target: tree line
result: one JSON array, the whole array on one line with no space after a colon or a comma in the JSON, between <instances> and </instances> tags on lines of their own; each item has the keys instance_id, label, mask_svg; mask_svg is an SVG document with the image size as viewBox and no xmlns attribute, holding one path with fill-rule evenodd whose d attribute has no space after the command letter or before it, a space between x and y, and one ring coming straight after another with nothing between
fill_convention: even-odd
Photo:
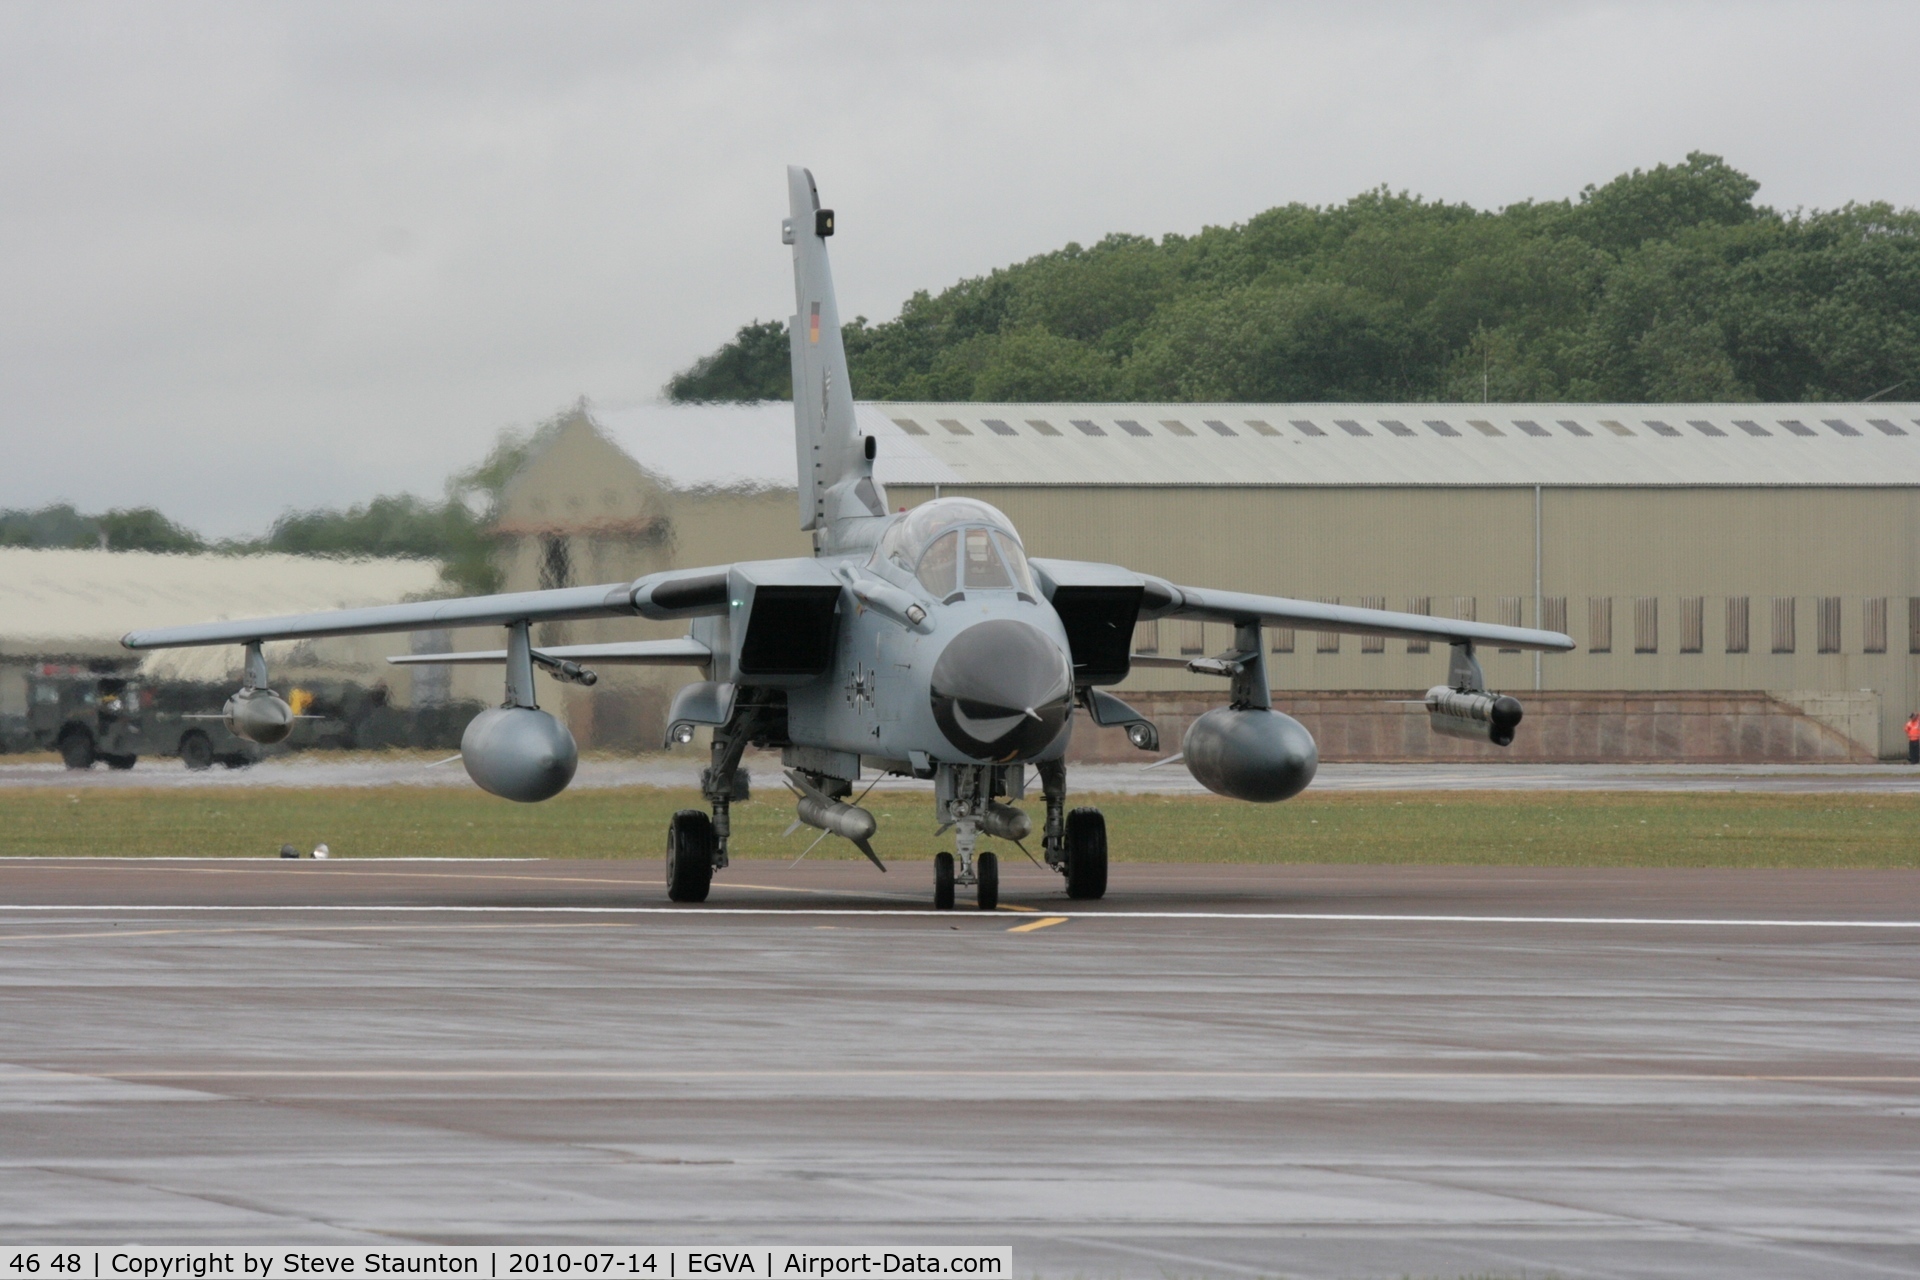
<instances>
[{"instance_id":1,"label":"tree line","mask_svg":"<svg viewBox=\"0 0 1920 1280\"><path fill-rule=\"evenodd\" d=\"M917 291L891 321L843 325L855 392L863 399L974 401L1852 401L1920 382L1920 213L1881 202L1785 213L1754 202L1760 184L1716 156L1694 152L1682 163L1629 172L1566 201L1526 201L1491 212L1377 189L1335 206L1280 205L1237 225L1158 239L1115 233L1088 248L1075 243L933 293ZM758 320L667 382L665 396L680 402L791 398L786 324Z\"/></svg>"}]
</instances>

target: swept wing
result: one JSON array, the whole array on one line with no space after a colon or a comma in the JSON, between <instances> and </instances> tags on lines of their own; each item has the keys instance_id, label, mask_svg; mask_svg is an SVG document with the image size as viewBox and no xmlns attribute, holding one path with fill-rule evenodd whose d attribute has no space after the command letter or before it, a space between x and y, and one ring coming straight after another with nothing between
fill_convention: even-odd
<instances>
[{"instance_id":1,"label":"swept wing","mask_svg":"<svg viewBox=\"0 0 1920 1280\"><path fill-rule=\"evenodd\" d=\"M1065 613L1075 608L1076 597L1110 609L1126 600L1137 600L1130 617L1115 618L1115 622L1170 617L1193 618L1232 624L1253 623L1325 632L1384 636L1458 644L1467 643L1556 652L1573 650L1574 642L1563 633L1471 621L1176 584L1115 565L1037 558L1030 562L1046 584L1047 593ZM1098 623L1098 614L1089 609L1088 623Z\"/></svg>"},{"instance_id":2,"label":"swept wing","mask_svg":"<svg viewBox=\"0 0 1920 1280\"><path fill-rule=\"evenodd\" d=\"M648 575L633 582L416 602L277 617L226 621L133 631L122 638L123 646L137 650L352 635L637 616L660 620L721 614L727 611L729 565Z\"/></svg>"}]
</instances>

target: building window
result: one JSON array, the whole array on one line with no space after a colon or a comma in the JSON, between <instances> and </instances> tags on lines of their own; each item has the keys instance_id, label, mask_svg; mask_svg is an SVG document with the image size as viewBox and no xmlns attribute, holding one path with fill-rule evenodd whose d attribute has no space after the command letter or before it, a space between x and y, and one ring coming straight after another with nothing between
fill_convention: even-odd
<instances>
[{"instance_id":1,"label":"building window","mask_svg":"<svg viewBox=\"0 0 1920 1280\"><path fill-rule=\"evenodd\" d=\"M1295 650L1295 631L1291 628L1272 628L1271 633L1270 650L1274 653L1292 654Z\"/></svg>"},{"instance_id":2,"label":"building window","mask_svg":"<svg viewBox=\"0 0 1920 1280\"><path fill-rule=\"evenodd\" d=\"M1839 597L1820 597L1817 602L1817 652L1831 654L1841 652L1841 601Z\"/></svg>"},{"instance_id":3,"label":"building window","mask_svg":"<svg viewBox=\"0 0 1920 1280\"><path fill-rule=\"evenodd\" d=\"M1199 655L1205 652L1204 623L1198 620L1183 619L1178 622L1179 634L1179 650L1182 655Z\"/></svg>"},{"instance_id":4,"label":"building window","mask_svg":"<svg viewBox=\"0 0 1920 1280\"><path fill-rule=\"evenodd\" d=\"M1772 602L1772 640L1771 651L1776 654L1792 654L1796 648L1796 636L1795 632L1796 614L1794 597L1773 597Z\"/></svg>"},{"instance_id":5,"label":"building window","mask_svg":"<svg viewBox=\"0 0 1920 1280\"><path fill-rule=\"evenodd\" d=\"M1374 653L1385 653L1385 636L1362 636L1360 643L1360 650L1363 654ZM1360 607L1378 610L1385 610L1385 597L1368 596L1359 598Z\"/></svg>"},{"instance_id":6,"label":"building window","mask_svg":"<svg viewBox=\"0 0 1920 1280\"><path fill-rule=\"evenodd\" d=\"M1153 655L1159 652L1158 634L1159 625L1157 620L1143 620L1137 622L1134 630L1133 653Z\"/></svg>"},{"instance_id":7,"label":"building window","mask_svg":"<svg viewBox=\"0 0 1920 1280\"><path fill-rule=\"evenodd\" d=\"M1638 653L1658 653L1658 599L1654 597L1638 597L1635 601L1634 624L1635 628L1634 651Z\"/></svg>"},{"instance_id":8,"label":"building window","mask_svg":"<svg viewBox=\"0 0 1920 1280\"><path fill-rule=\"evenodd\" d=\"M1749 598L1745 596L1729 596L1726 601L1726 635L1725 652L1732 654L1746 654L1749 650Z\"/></svg>"},{"instance_id":9,"label":"building window","mask_svg":"<svg viewBox=\"0 0 1920 1280\"><path fill-rule=\"evenodd\" d=\"M1336 632L1318 632L1316 636L1315 652L1323 654L1338 653L1340 648L1340 634ZM1339 602L1338 597L1319 597L1318 602L1336 606Z\"/></svg>"},{"instance_id":10,"label":"building window","mask_svg":"<svg viewBox=\"0 0 1920 1280\"><path fill-rule=\"evenodd\" d=\"M539 576L541 587L545 589L565 588L572 585L572 571L569 540L565 535L545 535L542 539L542 549Z\"/></svg>"},{"instance_id":11,"label":"building window","mask_svg":"<svg viewBox=\"0 0 1920 1280\"><path fill-rule=\"evenodd\" d=\"M1406 612L1419 615L1430 616L1432 612L1431 597L1410 597L1407 601ZM1406 651L1410 654L1427 654L1430 650L1430 641L1423 639L1408 639Z\"/></svg>"},{"instance_id":12,"label":"building window","mask_svg":"<svg viewBox=\"0 0 1920 1280\"><path fill-rule=\"evenodd\" d=\"M1610 653L1612 636L1612 597L1589 597L1589 634L1588 651L1594 653Z\"/></svg>"},{"instance_id":13,"label":"building window","mask_svg":"<svg viewBox=\"0 0 1920 1280\"><path fill-rule=\"evenodd\" d=\"M1502 625L1517 627L1522 626L1522 599L1518 596L1503 596L1498 598L1497 604L1499 620ZM1518 653L1522 651L1516 647L1501 647L1498 652L1507 653Z\"/></svg>"},{"instance_id":14,"label":"building window","mask_svg":"<svg viewBox=\"0 0 1920 1280\"><path fill-rule=\"evenodd\" d=\"M1702 653L1704 649L1704 597L1694 596L1680 598L1680 643L1679 648L1681 653Z\"/></svg>"},{"instance_id":15,"label":"building window","mask_svg":"<svg viewBox=\"0 0 1920 1280\"><path fill-rule=\"evenodd\" d=\"M1863 602L1863 652L1884 654L1887 650L1887 597L1866 598Z\"/></svg>"},{"instance_id":16,"label":"building window","mask_svg":"<svg viewBox=\"0 0 1920 1280\"><path fill-rule=\"evenodd\" d=\"M1567 599L1563 597L1543 597L1541 604L1541 625L1544 629L1565 634L1567 628Z\"/></svg>"}]
</instances>

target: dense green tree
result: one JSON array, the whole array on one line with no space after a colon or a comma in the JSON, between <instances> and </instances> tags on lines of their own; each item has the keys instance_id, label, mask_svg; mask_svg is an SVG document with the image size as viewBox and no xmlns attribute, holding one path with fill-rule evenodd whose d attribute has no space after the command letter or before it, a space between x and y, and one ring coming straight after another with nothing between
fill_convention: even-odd
<instances>
[{"instance_id":1,"label":"dense green tree","mask_svg":"<svg viewBox=\"0 0 1920 1280\"><path fill-rule=\"evenodd\" d=\"M117 551L192 552L206 550L205 542L197 533L173 522L153 508L116 509L97 515L85 515L64 502L34 510L0 510L0 546L47 548L99 548Z\"/></svg>"},{"instance_id":2,"label":"dense green tree","mask_svg":"<svg viewBox=\"0 0 1920 1280\"><path fill-rule=\"evenodd\" d=\"M1115 234L1086 249L1076 244L907 300L896 319L844 328L857 394L872 399L1269 399L1650 400L1855 399L1920 377L1920 214L1878 203L1787 215L1754 203L1760 184L1715 156L1694 152L1681 163L1628 172L1571 200L1522 202L1489 212L1376 189L1334 207L1278 206L1237 225L1156 240ZM754 324L667 385L673 399L765 399L788 395L784 326Z\"/></svg>"},{"instance_id":3,"label":"dense green tree","mask_svg":"<svg viewBox=\"0 0 1920 1280\"><path fill-rule=\"evenodd\" d=\"M754 321L742 327L733 340L672 378L665 389L671 399L684 402L791 399L791 368L786 323L778 321Z\"/></svg>"},{"instance_id":4,"label":"dense green tree","mask_svg":"<svg viewBox=\"0 0 1920 1280\"><path fill-rule=\"evenodd\" d=\"M155 508L112 509L96 518L106 548L117 551L136 550L175 553L199 552L207 549L204 540L196 533L168 519Z\"/></svg>"},{"instance_id":5,"label":"dense green tree","mask_svg":"<svg viewBox=\"0 0 1920 1280\"><path fill-rule=\"evenodd\" d=\"M0 545L18 547L49 548L98 547L102 541L97 518L83 515L70 504L60 503L33 510L13 509L0 511Z\"/></svg>"}]
</instances>

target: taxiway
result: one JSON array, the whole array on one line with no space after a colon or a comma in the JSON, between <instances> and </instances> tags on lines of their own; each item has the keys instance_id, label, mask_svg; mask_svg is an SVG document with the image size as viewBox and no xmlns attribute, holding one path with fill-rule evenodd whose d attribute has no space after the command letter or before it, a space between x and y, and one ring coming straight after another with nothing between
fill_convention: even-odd
<instances>
[{"instance_id":1,"label":"taxiway","mask_svg":"<svg viewBox=\"0 0 1920 1280\"><path fill-rule=\"evenodd\" d=\"M1068 905L1054 877L1008 864L1004 899L1029 911L925 913L923 866L736 864L704 908L667 907L656 862L148 861L0 861L0 1225L14 1242L617 1242L1011 1243L1022 1276L1890 1276L1920 1272L1920 878L1907 873L1117 865L1106 901Z\"/></svg>"}]
</instances>

